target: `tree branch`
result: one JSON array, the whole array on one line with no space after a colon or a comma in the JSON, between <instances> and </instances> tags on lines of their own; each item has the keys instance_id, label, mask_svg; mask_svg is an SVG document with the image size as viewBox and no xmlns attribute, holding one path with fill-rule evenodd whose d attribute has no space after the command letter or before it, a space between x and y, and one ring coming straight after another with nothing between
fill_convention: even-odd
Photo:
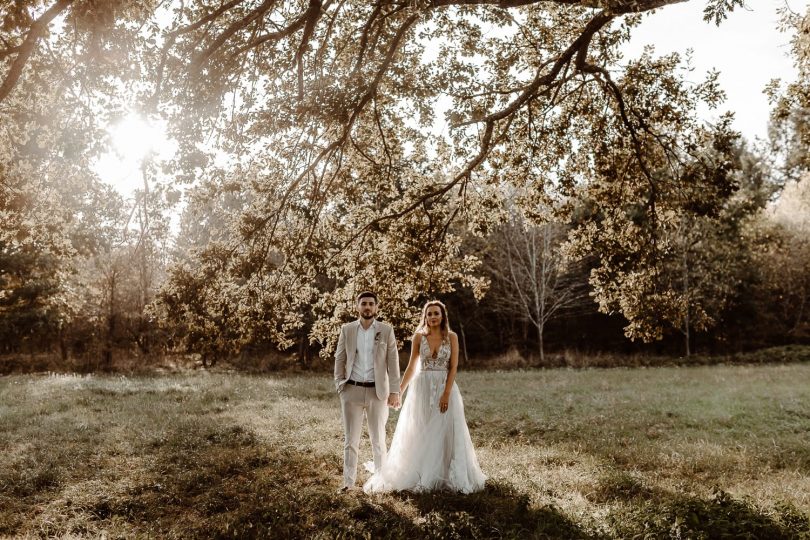
<instances>
[{"instance_id":1,"label":"tree branch","mask_svg":"<svg viewBox=\"0 0 810 540\"><path fill-rule=\"evenodd\" d=\"M460 123L452 127L460 127L481 122L495 122L513 114L528 101L533 98L541 87L551 85L555 80L562 69L571 61L575 54L581 54L582 47L586 49L593 35L613 19L614 15L607 11L602 11L590 20L581 34L558 58L548 73L542 76L540 70L535 78L514 101L502 110L490 114L483 119L475 119Z\"/></svg>"},{"instance_id":2,"label":"tree branch","mask_svg":"<svg viewBox=\"0 0 810 540\"><path fill-rule=\"evenodd\" d=\"M60 14L72 4L74 0L59 0L48 9L32 24L26 37L22 44L18 46L18 53L7 73L5 78L0 86L0 102L2 102L11 92L16 85L21 75L26 64L36 48L40 38L46 33L48 26L52 21L56 17Z\"/></svg>"},{"instance_id":3,"label":"tree branch","mask_svg":"<svg viewBox=\"0 0 810 540\"><path fill-rule=\"evenodd\" d=\"M582 64L579 68L582 72L599 74L603 77L602 81L611 91L617 102L622 122L629 131L633 142L634 151L640 167L643 173L651 185L650 205L654 207L656 186L651 173L646 164L643 155L640 141L635 127L629 119L627 115L627 107L621 91L605 68L591 64L586 63L583 56Z\"/></svg>"},{"instance_id":4,"label":"tree branch","mask_svg":"<svg viewBox=\"0 0 810 540\"><path fill-rule=\"evenodd\" d=\"M253 10L245 17L233 23L220 34L207 48L192 59L193 72L198 72L213 54L227 41L235 34L262 16L270 10L276 2L276 0L265 0L262 4ZM299 19L302 25L306 19L302 17Z\"/></svg>"},{"instance_id":5,"label":"tree branch","mask_svg":"<svg viewBox=\"0 0 810 540\"><path fill-rule=\"evenodd\" d=\"M156 104L162 85L165 68L168 58L168 52L173 46L179 36L191 32L216 19L224 13L239 4L246 0L232 0L222 5L216 10L206 16L191 24L177 29L171 32L166 35L166 41L162 49L160 63L157 69L157 73L154 93L152 97L152 102Z\"/></svg>"},{"instance_id":6,"label":"tree branch","mask_svg":"<svg viewBox=\"0 0 810 540\"><path fill-rule=\"evenodd\" d=\"M616 0L612 1L594 0L433 0L430 7L464 6L487 5L504 9L527 6L544 3L567 5L578 5L582 7L605 10L617 14L638 13L652 10L664 6L687 1L689 0Z\"/></svg>"},{"instance_id":7,"label":"tree branch","mask_svg":"<svg viewBox=\"0 0 810 540\"><path fill-rule=\"evenodd\" d=\"M303 57L310 39L314 32L315 27L322 13L322 5L320 0L310 0L308 9L302 17L305 19L304 29L301 41L295 55L295 63L298 73L298 84L299 100L303 100L304 95L303 80L303 73L304 69L303 62Z\"/></svg>"},{"instance_id":8,"label":"tree branch","mask_svg":"<svg viewBox=\"0 0 810 540\"><path fill-rule=\"evenodd\" d=\"M278 208L283 208L289 198L304 178L312 172L319 164L330 156L345 143L357 118L375 94L383 78L387 72L394 58L405 35L420 16L420 13L413 13L401 26L388 50L385 58L374 78L367 90L359 100L347 122L340 137L323 149L296 178L285 191L278 203ZM282 213L278 211L263 220L251 231L250 236L266 226L274 218L276 218L271 230L271 235L275 232Z\"/></svg>"},{"instance_id":9,"label":"tree branch","mask_svg":"<svg viewBox=\"0 0 810 540\"><path fill-rule=\"evenodd\" d=\"M582 33L559 57L550 71L542 76L538 75L532 83L527 86L523 93L504 109L489 115L482 120L471 121L466 124L485 122L484 134L480 141L479 152L465 167L462 171L446 184L421 196L402 210L384 215L372 220L359 229L340 250L344 249L360 235L383 222L398 219L410 213L426 201L446 193L461 181L468 178L474 169L484 161L490 150L495 124L498 121L511 116L522 106L534 96L540 87L552 85L559 73L583 47L587 48L591 38L597 31L613 19L613 15L603 10L589 21Z\"/></svg>"}]
</instances>

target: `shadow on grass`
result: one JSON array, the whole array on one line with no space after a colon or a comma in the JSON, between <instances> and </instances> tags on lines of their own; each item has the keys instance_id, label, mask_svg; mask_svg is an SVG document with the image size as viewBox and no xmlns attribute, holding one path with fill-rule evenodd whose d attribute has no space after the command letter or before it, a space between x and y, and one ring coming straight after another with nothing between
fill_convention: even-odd
<instances>
[{"instance_id":1,"label":"shadow on grass","mask_svg":"<svg viewBox=\"0 0 810 540\"><path fill-rule=\"evenodd\" d=\"M420 510L423 535L435 538L544 538L588 539L603 538L603 536L586 530L566 516L551 504L538 508L530 506L530 497L516 490L506 483L488 481L483 491L467 495L448 492L414 494L403 492L395 496L411 502Z\"/></svg>"},{"instance_id":2,"label":"shadow on grass","mask_svg":"<svg viewBox=\"0 0 810 540\"><path fill-rule=\"evenodd\" d=\"M239 427L218 428L189 425L149 444L155 448L157 458L147 481L119 496L99 500L91 510L94 519L109 521L124 519L137 530L150 535L213 538L277 537L282 538L586 538L592 537L553 507L529 508L529 496L516 492L507 485L489 484L483 492L470 495L439 493L415 495L406 493L374 497L358 492L339 495L336 491L341 464L337 457L318 456L291 448L269 447L258 442L252 434Z\"/></svg>"},{"instance_id":3,"label":"shadow on grass","mask_svg":"<svg viewBox=\"0 0 810 540\"><path fill-rule=\"evenodd\" d=\"M31 477L18 477L8 495L22 503L2 511L3 535L90 535L207 538L603 538L606 534L620 538L798 538L810 536L808 518L786 506L766 515L747 502L733 499L721 491L707 500L649 488L634 477L622 473L602 479L590 502L607 507L607 533L595 532L569 518L554 506L532 507L530 497L507 484L490 481L482 492L466 495L443 492L424 494L401 493L369 497L359 492L336 494L341 465L339 457L319 455L290 446L270 446L246 429L207 418L190 417L173 422L169 431L156 430L152 439L137 441L138 465L110 480L110 470L99 469L94 478L89 471L80 478L60 473L61 482L41 481L34 462L22 464ZM47 531L29 508L33 502L48 509ZM73 487L74 501L67 500L64 489ZM78 485L81 497L75 498Z\"/></svg>"},{"instance_id":4,"label":"shadow on grass","mask_svg":"<svg viewBox=\"0 0 810 540\"><path fill-rule=\"evenodd\" d=\"M773 513L765 513L754 506L750 501L735 499L722 490L716 489L710 498L705 499L645 486L635 477L622 473L603 478L597 490L588 498L597 503L610 503L612 507L607 519L613 534L620 538L742 538L775 540L801 538L810 538L810 520L794 507L781 504Z\"/></svg>"},{"instance_id":5,"label":"shadow on grass","mask_svg":"<svg viewBox=\"0 0 810 540\"><path fill-rule=\"evenodd\" d=\"M115 522L126 522L127 528L149 536L195 538L273 538L400 537L418 532L412 521L389 506L373 504L360 494L340 495L336 493L339 464L335 458L318 456L289 447L273 447L261 442L250 432L238 426L214 426L195 421L174 427L172 431L145 443L143 452L151 457L149 469L139 472L140 482L120 494L99 496L88 509L89 519L96 521L95 529L114 529Z\"/></svg>"}]
</instances>

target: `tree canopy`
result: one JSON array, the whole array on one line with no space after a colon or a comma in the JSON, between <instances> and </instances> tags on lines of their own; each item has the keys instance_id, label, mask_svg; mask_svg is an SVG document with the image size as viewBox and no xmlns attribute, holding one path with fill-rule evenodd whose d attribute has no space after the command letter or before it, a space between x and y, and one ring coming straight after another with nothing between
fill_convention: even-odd
<instances>
[{"instance_id":1,"label":"tree canopy","mask_svg":"<svg viewBox=\"0 0 810 540\"><path fill-rule=\"evenodd\" d=\"M720 106L724 95L714 73L698 83L687 80L688 63L678 55L657 56L650 50L637 60L625 61L620 51L644 13L676 2L672 0L592 1L556 0L289 1L249 0L172 2L5 0L2 29L0 115L14 121L6 131L4 164L11 169L23 162L21 142L40 132L62 136L65 152L80 152L86 161L105 139L96 132L106 119L122 114L125 94L142 113L165 119L180 147L175 160L162 164L161 175L195 186L183 219L182 248L152 311L180 337L214 353L234 351L247 342L263 338L285 348L302 332L329 350L358 290L370 288L380 292L384 316L401 327L413 324L414 306L431 296L467 286L480 298L487 286L477 255L464 249L464 238L489 234L506 218L505 193L516 194L517 210L528 223L562 222L573 228L565 251L570 258L594 257L593 298L604 312L620 312L628 319L627 336L654 340L689 307L665 267L680 249L678 232L685 222L718 219L738 186L738 137L728 115L712 126L697 118L697 105ZM706 21L719 24L742 0L710 0L704 10ZM59 127L49 109L68 105L73 116ZM52 162L60 139L46 139L48 159ZM85 143L70 134L81 130Z\"/></svg>"}]
</instances>

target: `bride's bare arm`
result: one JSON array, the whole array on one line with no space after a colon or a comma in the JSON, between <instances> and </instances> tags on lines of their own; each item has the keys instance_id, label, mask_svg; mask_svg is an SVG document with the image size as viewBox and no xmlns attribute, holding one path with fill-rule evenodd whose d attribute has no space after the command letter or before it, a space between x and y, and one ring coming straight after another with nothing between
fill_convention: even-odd
<instances>
[{"instance_id":1,"label":"bride's bare arm","mask_svg":"<svg viewBox=\"0 0 810 540\"><path fill-rule=\"evenodd\" d=\"M455 377L457 372L458 364L458 356L459 348L457 335L451 332L449 336L450 340L451 348L450 364L448 367L448 372L444 391L440 399L439 404L440 411L443 413L447 411L449 404L449 400Z\"/></svg>"},{"instance_id":2,"label":"bride's bare arm","mask_svg":"<svg viewBox=\"0 0 810 540\"><path fill-rule=\"evenodd\" d=\"M415 334L411 341L411 352L408 364L402 379L400 386L400 397L402 397L407 387L414 375L418 362L419 348L422 336L421 334Z\"/></svg>"}]
</instances>

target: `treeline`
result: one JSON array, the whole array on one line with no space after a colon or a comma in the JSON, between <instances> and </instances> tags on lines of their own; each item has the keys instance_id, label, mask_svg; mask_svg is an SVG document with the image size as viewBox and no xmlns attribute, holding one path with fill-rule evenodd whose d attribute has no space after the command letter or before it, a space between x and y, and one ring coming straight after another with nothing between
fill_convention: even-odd
<instances>
[{"instance_id":1,"label":"treeline","mask_svg":"<svg viewBox=\"0 0 810 540\"><path fill-rule=\"evenodd\" d=\"M0 355L24 356L18 363L44 356L46 365L59 364L87 369L107 369L112 367L115 355L135 355L146 359L166 353L166 336L148 310L164 277L169 255L168 200L172 193L158 188L147 195L139 193L133 201L125 201L119 193L97 179L79 177L30 185L15 184L6 177L0 197L4 220L0 238Z\"/></svg>"},{"instance_id":2,"label":"treeline","mask_svg":"<svg viewBox=\"0 0 810 540\"><path fill-rule=\"evenodd\" d=\"M587 264L568 264L563 257L565 238L560 232L566 229L556 224L520 229L508 223L483 247L489 254L483 269L493 282L487 296L479 303L463 292L446 297L455 319L456 330L463 330L468 348L475 354L496 355L511 348L542 361L544 350L555 352L570 350L588 353L649 354L687 356L694 353L721 355L780 345L810 343L810 322L807 311L810 279L810 181L789 184L777 202L748 213L738 209L724 213L724 220L707 227L694 224L677 243L683 247L663 269L682 292L681 300L686 306L680 317L669 317L663 309L659 312L665 329L657 340L629 340L624 333L628 322L620 313L602 314L590 294L589 276L593 268Z\"/></svg>"},{"instance_id":3,"label":"treeline","mask_svg":"<svg viewBox=\"0 0 810 540\"><path fill-rule=\"evenodd\" d=\"M460 251L483 261L477 273L489 283L485 297L477 300L470 289L459 285L455 291L437 295L448 304L454 328L461 334L465 357L494 357L511 351L542 365L545 353L572 350L587 353L721 354L789 343L810 343L810 176L778 186L758 156L740 147L736 191L716 218L688 223L673 229L679 236L669 243L679 248L662 261L661 271L680 293L685 308L677 318L661 310L663 333L650 343L625 338L626 319L620 313L602 314L593 299L591 278L596 264L587 257L573 262L566 248L576 223L532 225L513 214L485 238L469 236ZM200 353L207 365L222 359L278 353L277 344L267 340L240 341L240 349L216 349L216 344L236 339L232 323L206 314L202 283L198 297L190 288L184 304L198 307L200 325L193 336L189 320L166 320L166 303L178 299L165 287L167 270L182 274L186 256L196 244L208 242L219 226L211 213L202 225L193 206L186 209L179 235L170 244L169 219L173 192L157 190L127 203L116 192L95 181L76 186L58 182L41 193L57 192L60 212L43 211L42 198L5 189L3 203L8 216L29 216L14 228L5 221L0 263L3 295L0 299L0 352L29 358L44 355L52 362L85 369L110 369L116 357L145 365L175 351ZM286 354L292 363L311 364L321 349L309 340L310 327L302 324ZM383 313L389 293L382 285ZM406 338L411 328L402 326L398 335Z\"/></svg>"},{"instance_id":4,"label":"treeline","mask_svg":"<svg viewBox=\"0 0 810 540\"><path fill-rule=\"evenodd\" d=\"M807 343L810 265L810 122L810 41L805 16L784 10L782 25L795 31L791 49L799 74L796 84L767 87L773 105L770 138L751 148L734 129L730 112L706 123L695 111L723 106L717 72L696 82L687 58L648 52L626 61L621 53L642 13L664 7L660 1L646 0L605 10L566 2L450 7L442 3L341 3L229 2L212 11L207 2L57 2L44 11L40 0L14 1L0 26L0 352L7 366L26 370L41 361L76 369L112 369L120 360L145 365L169 354L194 353L206 366L226 358L244 363L283 351L281 364L312 365L334 349L339 325L354 316L353 297L364 288L378 291L384 316L407 338L426 299L447 301L467 358L519 354L543 365L548 352L724 353L786 343ZM164 124L177 152L165 160L148 153L139 160L144 187L126 200L97 177L95 164L112 149L110 127L130 114ZM740 3L708 0L705 19L720 23ZM426 43L439 44L439 55L426 51ZM443 116L447 131L434 133Z\"/></svg>"}]
</instances>

